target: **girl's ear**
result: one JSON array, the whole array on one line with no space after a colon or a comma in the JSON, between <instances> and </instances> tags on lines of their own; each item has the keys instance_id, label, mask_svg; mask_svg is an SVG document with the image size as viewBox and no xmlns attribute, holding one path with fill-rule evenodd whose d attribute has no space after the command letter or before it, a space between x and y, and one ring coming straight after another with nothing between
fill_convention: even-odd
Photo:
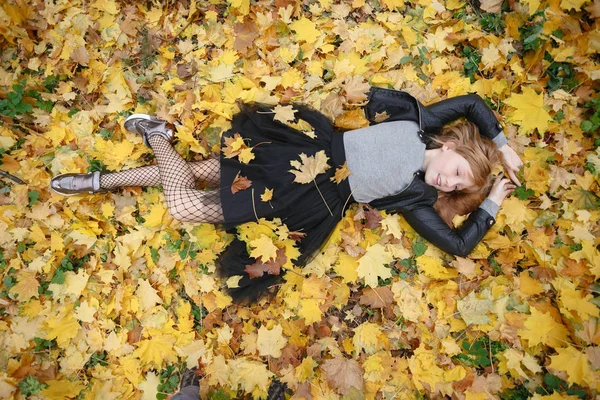
<instances>
[{"instance_id":1,"label":"girl's ear","mask_svg":"<svg viewBox=\"0 0 600 400\"><path fill-rule=\"evenodd\" d=\"M450 149L452 150L456 149L457 145L454 141L449 141L445 143L444 143L442 147L442 149L446 151Z\"/></svg>"}]
</instances>

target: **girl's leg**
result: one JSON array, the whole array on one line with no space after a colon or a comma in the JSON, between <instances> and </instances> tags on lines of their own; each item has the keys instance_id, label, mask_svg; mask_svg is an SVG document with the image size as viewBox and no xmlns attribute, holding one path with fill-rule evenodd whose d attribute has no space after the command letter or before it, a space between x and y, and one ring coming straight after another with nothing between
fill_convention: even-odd
<instances>
[{"instance_id":1,"label":"girl's leg","mask_svg":"<svg viewBox=\"0 0 600 400\"><path fill-rule=\"evenodd\" d=\"M205 191L195 189L195 179L191 168L181 156L174 150L169 141L160 135L153 135L148 138L150 146L154 152L158 163L163 190L170 213L175 219L186 222L198 222L219 223L223 222L223 215L220 202L219 189Z\"/></svg>"},{"instance_id":2,"label":"girl's leg","mask_svg":"<svg viewBox=\"0 0 600 400\"><path fill-rule=\"evenodd\" d=\"M112 173L100 174L100 188L105 189L112 189L124 186L157 186L161 184L161 179L158 165L151 165ZM220 182L220 168L219 159L215 158L196 162L186 162L191 169L195 179L201 180L211 187L218 187Z\"/></svg>"}]
</instances>

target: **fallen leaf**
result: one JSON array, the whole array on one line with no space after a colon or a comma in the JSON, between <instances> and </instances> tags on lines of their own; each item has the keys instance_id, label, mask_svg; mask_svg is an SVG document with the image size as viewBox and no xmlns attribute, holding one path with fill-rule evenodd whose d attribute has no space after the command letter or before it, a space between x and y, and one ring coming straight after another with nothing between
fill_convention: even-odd
<instances>
[{"instance_id":1,"label":"fallen leaf","mask_svg":"<svg viewBox=\"0 0 600 400\"><path fill-rule=\"evenodd\" d=\"M233 194L247 189L252 185L252 181L245 177L240 175L240 172L238 172L231 186L232 195Z\"/></svg>"},{"instance_id":2,"label":"fallen leaf","mask_svg":"<svg viewBox=\"0 0 600 400\"><path fill-rule=\"evenodd\" d=\"M364 289L362 296L360 298L360 304L367 305L373 308L384 308L388 307L393 303L394 299L392 292L388 286L382 286L384 287L368 288Z\"/></svg>"},{"instance_id":3,"label":"fallen leaf","mask_svg":"<svg viewBox=\"0 0 600 400\"><path fill-rule=\"evenodd\" d=\"M326 375L328 383L337 389L340 394L345 395L349 394L351 388L355 388L360 392L364 391L363 370L357 361L352 359L348 360L342 357L335 358L326 360L321 366Z\"/></svg>"}]
</instances>

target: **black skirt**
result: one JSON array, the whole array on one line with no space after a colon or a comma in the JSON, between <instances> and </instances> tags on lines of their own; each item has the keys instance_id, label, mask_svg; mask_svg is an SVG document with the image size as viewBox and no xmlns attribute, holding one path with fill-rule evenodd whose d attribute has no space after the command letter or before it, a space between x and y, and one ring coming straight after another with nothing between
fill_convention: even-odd
<instances>
[{"instance_id":1,"label":"black skirt","mask_svg":"<svg viewBox=\"0 0 600 400\"><path fill-rule=\"evenodd\" d=\"M290 231L297 231L305 234L298 244L301 255L294 263L303 266L309 258L324 243L343 216L345 208L354 202L347 179L338 184L331 180L336 170L346 162L343 144L343 133L336 131L330 120L318 111L304 105L294 105L295 117L306 121L313 127L316 138L312 138L304 133L274 119L272 107L261 104L240 104L240 112L233 117L231 129L222 135L221 143L224 147L225 139L233 137L238 132L248 147L252 147L255 158L245 165L236 158L226 158L222 151L220 156L221 178L221 203L223 210L225 228L230 232L235 232L235 226L262 218L280 218ZM238 287L229 292L237 300L244 298L253 300L270 286L278 281L278 276L266 275L260 278L250 279L245 270L246 265L253 264L256 260L248 256L245 242L235 239L221 255L218 262L221 275L225 277L243 275ZM330 168L316 177L315 182L304 184L294 182L295 175L289 171L293 168L290 161L299 160L301 152L311 157L321 150L325 152ZM232 193L231 186L238 175L251 181L250 188ZM273 198L268 202L263 202L260 197L266 189L273 189Z\"/></svg>"}]
</instances>

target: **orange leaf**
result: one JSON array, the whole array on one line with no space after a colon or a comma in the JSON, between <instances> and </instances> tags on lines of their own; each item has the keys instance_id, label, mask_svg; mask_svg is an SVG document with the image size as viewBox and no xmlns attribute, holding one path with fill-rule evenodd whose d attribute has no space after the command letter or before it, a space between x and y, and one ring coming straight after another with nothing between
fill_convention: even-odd
<instances>
[{"instance_id":1,"label":"orange leaf","mask_svg":"<svg viewBox=\"0 0 600 400\"><path fill-rule=\"evenodd\" d=\"M240 177L240 172L238 172L231 186L232 195L233 194L245 190L251 186L252 182L252 181L245 177L241 176Z\"/></svg>"},{"instance_id":2,"label":"orange leaf","mask_svg":"<svg viewBox=\"0 0 600 400\"><path fill-rule=\"evenodd\" d=\"M277 256L275 260L271 261L265 263L258 259L254 264L246 265L245 271L249 274L250 278L255 278L262 277L266 273L272 275L279 275L281 271L281 266L287 262L287 258L285 255L285 248L277 249Z\"/></svg>"}]
</instances>

